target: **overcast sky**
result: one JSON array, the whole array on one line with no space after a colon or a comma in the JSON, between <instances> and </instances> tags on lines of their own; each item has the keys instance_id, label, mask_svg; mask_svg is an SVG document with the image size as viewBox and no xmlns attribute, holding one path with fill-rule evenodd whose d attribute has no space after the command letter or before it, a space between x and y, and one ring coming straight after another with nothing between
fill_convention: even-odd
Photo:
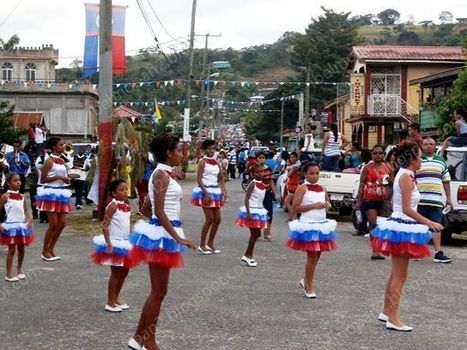
<instances>
[{"instance_id":1,"label":"overcast sky","mask_svg":"<svg viewBox=\"0 0 467 350\"><path fill-rule=\"evenodd\" d=\"M377 13L389 7L400 11L403 21L413 15L416 21L429 19L437 21L440 12L444 10L451 11L455 17L467 17L467 6L465 0L450 0L431 2L424 0L383 0L370 2L361 0L323 0L319 1L307 0L198 0L196 23L196 33L201 34L210 33L215 34L222 33L222 37L210 39L209 48L239 48L276 41L285 31L293 31L304 32L312 17L322 15L321 6L339 11L350 11L354 14ZM38 46L42 44L52 44L60 50L59 66L68 66L72 59L82 57L84 49L85 23L84 0L0 0L0 38L7 38L16 33L21 39L21 46ZM190 24L192 0L144 0L150 2L170 35L185 43L175 42L164 32L149 8L147 10L159 41L165 43L162 47L168 53L188 46L187 41L190 30ZM135 54L137 49L153 45L153 38L140 12L135 0L113 0L114 4L127 5L126 36L127 55ZM196 38L195 47L204 47L204 38ZM97 0L89 0L91 4Z\"/></svg>"}]
</instances>

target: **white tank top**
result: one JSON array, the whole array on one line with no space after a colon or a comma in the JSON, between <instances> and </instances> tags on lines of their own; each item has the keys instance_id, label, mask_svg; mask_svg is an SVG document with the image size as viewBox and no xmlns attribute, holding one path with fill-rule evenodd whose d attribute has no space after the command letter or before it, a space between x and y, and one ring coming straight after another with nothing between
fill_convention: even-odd
<instances>
[{"instance_id":1,"label":"white tank top","mask_svg":"<svg viewBox=\"0 0 467 350\"><path fill-rule=\"evenodd\" d=\"M117 208L116 212L112 216L109 226L109 234L111 238L128 239L130 231L130 220L131 212L130 207L127 203L123 201L119 201L113 198L109 205L116 204Z\"/></svg>"},{"instance_id":2,"label":"white tank top","mask_svg":"<svg viewBox=\"0 0 467 350\"><path fill-rule=\"evenodd\" d=\"M172 176L176 176L173 172L173 168L166 164L158 163L156 168L151 175L149 180L148 187L148 194L151 202L152 214L153 218L156 218L155 213L155 205L154 190L153 177L156 171L163 171L167 173L170 177L169 182L164 201L164 210L167 216L171 221L176 220L180 220L180 202L183 196L183 192L181 187L179 184Z\"/></svg>"},{"instance_id":3,"label":"white tank top","mask_svg":"<svg viewBox=\"0 0 467 350\"><path fill-rule=\"evenodd\" d=\"M213 158L209 158L205 156L206 157L203 157L205 164L203 174L202 181L205 186L213 186L218 185L218 175L220 171L219 165L217 161Z\"/></svg>"},{"instance_id":4,"label":"white tank top","mask_svg":"<svg viewBox=\"0 0 467 350\"><path fill-rule=\"evenodd\" d=\"M48 177L59 176L67 176L67 168L64 161L61 157L51 154L50 156L53 160L53 164L48 173ZM46 186L57 187L63 187L68 185L61 180L56 180L54 181L43 184ZM48 159L47 157L46 160Z\"/></svg>"},{"instance_id":5,"label":"white tank top","mask_svg":"<svg viewBox=\"0 0 467 350\"><path fill-rule=\"evenodd\" d=\"M6 214L6 218L5 223L21 222L25 222L24 205L24 196L17 191L8 190L9 195L9 199L7 201L4 206Z\"/></svg>"},{"instance_id":6,"label":"white tank top","mask_svg":"<svg viewBox=\"0 0 467 350\"><path fill-rule=\"evenodd\" d=\"M392 216L401 218L412 221L414 220L403 213L402 198L401 188L399 184L400 178L403 174L407 174L413 179L414 183L414 187L411 194L411 208L416 211L418 204L420 200L420 194L418 190L417 186L415 182L415 175L413 171L404 168L400 168L395 178L393 188L393 214Z\"/></svg>"},{"instance_id":7,"label":"white tank top","mask_svg":"<svg viewBox=\"0 0 467 350\"><path fill-rule=\"evenodd\" d=\"M314 150L314 139L313 134L310 133L305 135L304 143L304 147L302 149L303 152L313 152Z\"/></svg>"},{"instance_id":8,"label":"white tank top","mask_svg":"<svg viewBox=\"0 0 467 350\"><path fill-rule=\"evenodd\" d=\"M304 195L301 205L307 205L319 202L324 203L325 201L325 191L323 187L319 185L315 184L313 185L305 182L306 187L307 185L307 190ZM300 222L305 222L322 221L326 220L326 211L323 207L322 209L313 209L302 213L300 218Z\"/></svg>"},{"instance_id":9,"label":"white tank top","mask_svg":"<svg viewBox=\"0 0 467 350\"><path fill-rule=\"evenodd\" d=\"M263 208L263 202L265 195L265 189L264 184L260 181L254 180L251 182L255 183L254 189L253 190L249 199L249 207L252 208Z\"/></svg>"},{"instance_id":10,"label":"white tank top","mask_svg":"<svg viewBox=\"0 0 467 350\"><path fill-rule=\"evenodd\" d=\"M341 138L341 134L339 131L338 134L337 141L335 141L335 137L333 132L328 132L330 136L327 142L326 147L324 153L324 155L329 156L334 156L339 155L341 154L340 150L341 142L342 144Z\"/></svg>"},{"instance_id":11,"label":"white tank top","mask_svg":"<svg viewBox=\"0 0 467 350\"><path fill-rule=\"evenodd\" d=\"M463 120L461 120L460 123L459 131L461 135L466 134L467 134L467 122Z\"/></svg>"}]
</instances>

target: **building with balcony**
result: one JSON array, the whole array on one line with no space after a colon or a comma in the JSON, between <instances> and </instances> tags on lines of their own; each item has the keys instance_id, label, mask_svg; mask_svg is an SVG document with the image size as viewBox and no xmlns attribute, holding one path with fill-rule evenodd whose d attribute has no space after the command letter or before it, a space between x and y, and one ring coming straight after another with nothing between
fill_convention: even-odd
<instances>
[{"instance_id":1,"label":"building with balcony","mask_svg":"<svg viewBox=\"0 0 467 350\"><path fill-rule=\"evenodd\" d=\"M420 96L419 105L419 121L422 135L426 136L430 136L435 138L441 134L441 131L437 123L438 119L437 110L440 105L440 101L445 97L449 95L454 82L465 67L457 67L417 79L410 80L410 86L415 86L419 92Z\"/></svg>"},{"instance_id":2,"label":"building with balcony","mask_svg":"<svg viewBox=\"0 0 467 350\"><path fill-rule=\"evenodd\" d=\"M43 45L35 48L20 47L9 50L0 50L0 100L6 101L15 106L16 117L15 122L19 125L28 124L25 120L32 112L42 114L42 123L49 131L49 136L59 136L64 138L68 141L82 142L91 140L97 133L98 97L95 87L91 84L71 83L55 83L55 68L58 63L58 50L51 45Z\"/></svg>"},{"instance_id":3,"label":"building with balcony","mask_svg":"<svg viewBox=\"0 0 467 350\"><path fill-rule=\"evenodd\" d=\"M370 45L353 47L347 61L345 75L349 77L351 85L349 99L338 98L334 104L338 107L337 120L343 132L364 147L371 147L375 144L394 144L400 141L400 133L408 129L408 124L419 121L420 92L419 87L408 84L413 80L450 69L465 66L465 59L461 47L417 46Z\"/></svg>"}]
</instances>

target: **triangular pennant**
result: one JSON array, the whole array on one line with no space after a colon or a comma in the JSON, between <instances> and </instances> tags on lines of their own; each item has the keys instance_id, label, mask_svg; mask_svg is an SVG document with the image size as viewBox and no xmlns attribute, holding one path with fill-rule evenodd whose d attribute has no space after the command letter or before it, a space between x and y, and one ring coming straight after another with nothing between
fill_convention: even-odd
<instances>
[{"instance_id":1,"label":"triangular pennant","mask_svg":"<svg viewBox=\"0 0 467 350\"><path fill-rule=\"evenodd\" d=\"M119 82L118 84L117 82L116 87L119 88L121 84Z\"/></svg>"}]
</instances>

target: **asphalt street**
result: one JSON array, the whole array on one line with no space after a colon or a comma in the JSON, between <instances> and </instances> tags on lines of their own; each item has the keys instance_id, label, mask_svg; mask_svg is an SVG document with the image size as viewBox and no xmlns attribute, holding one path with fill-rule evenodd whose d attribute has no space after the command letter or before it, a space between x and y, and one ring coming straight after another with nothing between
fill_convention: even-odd
<instances>
[{"instance_id":1,"label":"asphalt street","mask_svg":"<svg viewBox=\"0 0 467 350\"><path fill-rule=\"evenodd\" d=\"M298 282L303 274L305 255L286 248L284 242L287 236L286 214L279 210L274 213L274 242L258 242L255 252L257 268L246 267L240 260L246 248L249 232L234 225L234 218L244 199L239 180L228 182L230 199L222 213L223 219L216 244L222 251L220 255L203 256L193 252L186 253L185 268L172 271L168 295L163 305L157 336L161 349L425 349L467 349L467 249L457 246L446 247L445 252L455 260L449 265L434 264L431 260L412 262L401 308L402 319L415 330L404 334L387 330L377 317L382 308L383 288L390 269L390 261L371 261L368 238L351 236L352 226L347 221L338 224L338 251L322 254L315 280L318 299L306 299ZM25 265L27 280L12 285L0 278L0 349L124 349L136 326L142 306L149 292L148 268L143 265L131 271L124 286L121 299L130 305L130 310L117 314L105 313L108 268L94 265L89 259L92 249L92 235L100 232L98 222L90 232L73 232L67 227L55 251L63 258L60 262L44 262L39 258L46 224L35 224L38 240L27 249ZM185 194L182 206L182 218L186 235L198 241L203 218L202 210L188 204L194 181L185 181L183 186ZM4 271L6 249L0 249L0 270ZM84 215L91 220L89 212L77 212L69 215Z\"/></svg>"}]
</instances>

